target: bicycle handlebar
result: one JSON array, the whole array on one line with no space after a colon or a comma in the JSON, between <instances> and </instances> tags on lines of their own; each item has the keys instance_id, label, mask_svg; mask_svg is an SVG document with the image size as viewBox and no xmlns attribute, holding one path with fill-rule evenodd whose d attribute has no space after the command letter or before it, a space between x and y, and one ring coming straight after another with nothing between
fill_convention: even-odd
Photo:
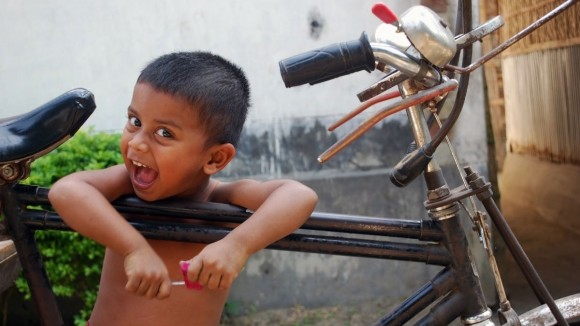
<instances>
[{"instance_id":1,"label":"bicycle handlebar","mask_svg":"<svg viewBox=\"0 0 580 326\"><path fill-rule=\"evenodd\" d=\"M302 53L280 61L279 64L281 75L285 85L288 88L308 83L312 85L352 73L364 70L371 73L375 68L375 58L367 36L364 31L357 40L345 42L335 43L322 48Z\"/></svg>"}]
</instances>

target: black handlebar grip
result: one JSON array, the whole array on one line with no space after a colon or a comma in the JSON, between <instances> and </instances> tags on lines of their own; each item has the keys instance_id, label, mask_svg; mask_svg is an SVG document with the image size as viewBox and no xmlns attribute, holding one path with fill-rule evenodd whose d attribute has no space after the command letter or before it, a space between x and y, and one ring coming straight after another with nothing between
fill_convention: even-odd
<instances>
[{"instance_id":1,"label":"black handlebar grip","mask_svg":"<svg viewBox=\"0 0 580 326\"><path fill-rule=\"evenodd\" d=\"M296 55L280 61L279 63L281 75L285 85L288 88L308 83L312 85L318 83L359 71L365 70L369 73L375 69L375 58L367 36L364 31L358 40L337 43L315 50Z\"/></svg>"}]
</instances>

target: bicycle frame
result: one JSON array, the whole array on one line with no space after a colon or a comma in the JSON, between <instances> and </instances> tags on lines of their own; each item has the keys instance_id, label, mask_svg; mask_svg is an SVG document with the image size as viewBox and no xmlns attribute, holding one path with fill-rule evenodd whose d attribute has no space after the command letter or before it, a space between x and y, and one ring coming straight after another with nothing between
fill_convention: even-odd
<instances>
[{"instance_id":1,"label":"bicycle frame","mask_svg":"<svg viewBox=\"0 0 580 326\"><path fill-rule=\"evenodd\" d=\"M460 276L465 272L452 272L455 264L471 269L471 260L467 252L467 241L457 218L450 218L420 221L378 217L315 213L298 231L271 245L269 249L284 250L420 262L444 267L442 271L406 301L389 316L389 322L399 323L411 317L442 296L449 298L438 305L442 308L431 313L427 323L444 320L442 325L455 319L466 301L457 286L479 288L477 278ZM34 230L70 230L57 214L48 210L28 208L29 205L50 205L47 197L48 189L35 186L15 185L4 185L1 189L3 207L11 234L18 252L25 276L29 283L36 308L42 320L48 325L61 325L62 321L59 310L34 239ZM113 206L126 217L132 225L148 238L167 240L208 243L222 239L232 228L187 223L193 221L208 221L239 224L251 214L242 208L217 203L189 203L181 201L165 201L154 203L146 203L133 196L115 201ZM415 243L395 242L393 238L415 239ZM480 302L484 315L490 314L484 302ZM452 281L459 275L459 282ZM328 236L328 231L335 233ZM321 230L325 235L316 232Z\"/></svg>"},{"instance_id":2,"label":"bicycle frame","mask_svg":"<svg viewBox=\"0 0 580 326\"><path fill-rule=\"evenodd\" d=\"M431 325L446 325L470 309L466 321L469 325L488 320L492 313L486 306L477 274L472 268L472 261L468 250L469 246L458 215L457 204L451 201L473 195L490 194L490 185L472 173L471 178L478 181L471 189L457 189L439 202L431 193L431 201L426 203L433 220L406 220L391 218L321 213L317 212L296 232L268 247L272 249L419 262L443 267L441 271L388 315L382 318L378 324L383 325L403 324L437 300L443 297L418 324ZM45 325L63 325L62 317L34 239L34 230L70 230L58 215L51 211L27 206L49 205L47 188L18 185L2 185L0 192L3 208L11 236L15 243L26 278L29 283L34 303L40 317ZM214 203L192 203L170 200L154 203L144 202L135 197L126 197L113 202L114 207L126 217L134 227L148 238L192 242L209 243L223 238L232 228L204 225L203 221L221 222L235 225L243 222L251 213L239 207ZM414 239L414 243L393 241L393 238ZM191 224L192 220L203 224ZM434 190L441 195L441 189Z\"/></svg>"},{"instance_id":3,"label":"bicycle frame","mask_svg":"<svg viewBox=\"0 0 580 326\"><path fill-rule=\"evenodd\" d=\"M315 213L300 230L268 247L273 249L411 261L422 262L434 265L445 266L450 264L449 253L440 242L443 235L434 222L334 214ZM63 324L39 254L35 244L33 232L37 230L70 230L58 215L48 210L26 208L29 205L49 205L47 197L48 189L34 186L2 186L1 193L4 212L27 279L31 285L32 296L41 319L49 325ZM208 243L221 239L231 228L199 224L190 224L191 220L220 222L238 224L244 221L251 213L238 207L213 203L190 203L171 201L152 203L146 203L134 197L120 199L114 202L115 208L126 216L132 225L148 238L157 239ZM416 239L417 243L392 242L392 238ZM385 237L384 240L373 239L377 236ZM316 231L323 231L325 235L317 234ZM328 235L328 231L334 232L334 235ZM162 223L158 218L166 218Z\"/></svg>"},{"instance_id":4,"label":"bicycle frame","mask_svg":"<svg viewBox=\"0 0 580 326\"><path fill-rule=\"evenodd\" d=\"M444 200L439 202L431 195L431 200L426 204L433 220L406 220L391 218L321 213L317 212L296 232L268 247L272 249L419 262L443 267L441 271L391 313L380 320L378 324L387 325L402 324L439 299L443 298L420 323L427 325L445 325L459 316L470 306L469 321L490 319L492 313L485 304L477 273L473 271L471 258L468 251L469 246L458 215L457 204ZM70 230L58 215L52 211L28 206L49 205L47 188L18 185L2 185L0 192L4 213L27 280L30 286L34 303L41 319L47 325L62 325L62 318L34 240L34 230ZM173 200L150 203L144 202L135 197L126 197L113 202L114 207L126 217L134 227L148 238L179 241L209 243L223 238L232 228L202 224L204 221L229 223L234 227L249 217L251 213L239 207L214 203L195 203ZM489 192L490 184L480 183L473 189L464 189L454 192L455 200L469 196ZM395 238L417 240L411 243L392 241ZM191 224L192 220L201 224Z\"/></svg>"}]
</instances>

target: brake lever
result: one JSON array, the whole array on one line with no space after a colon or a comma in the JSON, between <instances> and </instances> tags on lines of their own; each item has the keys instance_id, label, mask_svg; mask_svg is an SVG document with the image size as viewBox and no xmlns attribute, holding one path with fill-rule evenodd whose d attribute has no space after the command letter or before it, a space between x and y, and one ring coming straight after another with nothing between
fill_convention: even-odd
<instances>
[{"instance_id":1,"label":"brake lever","mask_svg":"<svg viewBox=\"0 0 580 326\"><path fill-rule=\"evenodd\" d=\"M364 122L330 147L318 157L317 162L324 163L361 136L379 122L391 115L395 113L403 110L409 107L423 103L436 97L447 93L457 88L458 84L457 80L451 79L431 88L417 93L387 106Z\"/></svg>"},{"instance_id":2,"label":"brake lever","mask_svg":"<svg viewBox=\"0 0 580 326\"><path fill-rule=\"evenodd\" d=\"M401 96L399 91L392 92L376 96L364 102L352 111L347 114L340 119L329 127L328 126L328 131L332 131L334 130L346 122L370 107L375 104L391 99Z\"/></svg>"},{"instance_id":3,"label":"brake lever","mask_svg":"<svg viewBox=\"0 0 580 326\"><path fill-rule=\"evenodd\" d=\"M363 91L357 94L357 96L360 102L365 102L391 88L401 83L409 78L409 77L397 70L389 74L380 80Z\"/></svg>"},{"instance_id":4,"label":"brake lever","mask_svg":"<svg viewBox=\"0 0 580 326\"><path fill-rule=\"evenodd\" d=\"M480 41L486 36L497 30L504 25L504 19L500 16L496 16L488 21L469 32L455 37L455 41L457 46L457 50L463 49L465 47L477 41Z\"/></svg>"}]
</instances>

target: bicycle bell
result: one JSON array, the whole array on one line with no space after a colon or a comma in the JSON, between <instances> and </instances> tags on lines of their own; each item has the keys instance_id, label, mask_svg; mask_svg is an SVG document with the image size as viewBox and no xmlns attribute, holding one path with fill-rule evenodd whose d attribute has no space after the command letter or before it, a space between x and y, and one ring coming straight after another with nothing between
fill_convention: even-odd
<instances>
[{"instance_id":1,"label":"bicycle bell","mask_svg":"<svg viewBox=\"0 0 580 326\"><path fill-rule=\"evenodd\" d=\"M413 6L403 13L398 20L400 29L404 32L412 44L419 52L423 57L436 66L442 67L450 61L454 56L456 52L456 45L454 36L447 26L435 12L424 6Z\"/></svg>"},{"instance_id":2,"label":"bicycle bell","mask_svg":"<svg viewBox=\"0 0 580 326\"><path fill-rule=\"evenodd\" d=\"M382 23L377 28L375 32L375 42L386 44L394 47L402 51L406 51L411 45L411 44L407 36L400 30L392 24Z\"/></svg>"}]
</instances>

